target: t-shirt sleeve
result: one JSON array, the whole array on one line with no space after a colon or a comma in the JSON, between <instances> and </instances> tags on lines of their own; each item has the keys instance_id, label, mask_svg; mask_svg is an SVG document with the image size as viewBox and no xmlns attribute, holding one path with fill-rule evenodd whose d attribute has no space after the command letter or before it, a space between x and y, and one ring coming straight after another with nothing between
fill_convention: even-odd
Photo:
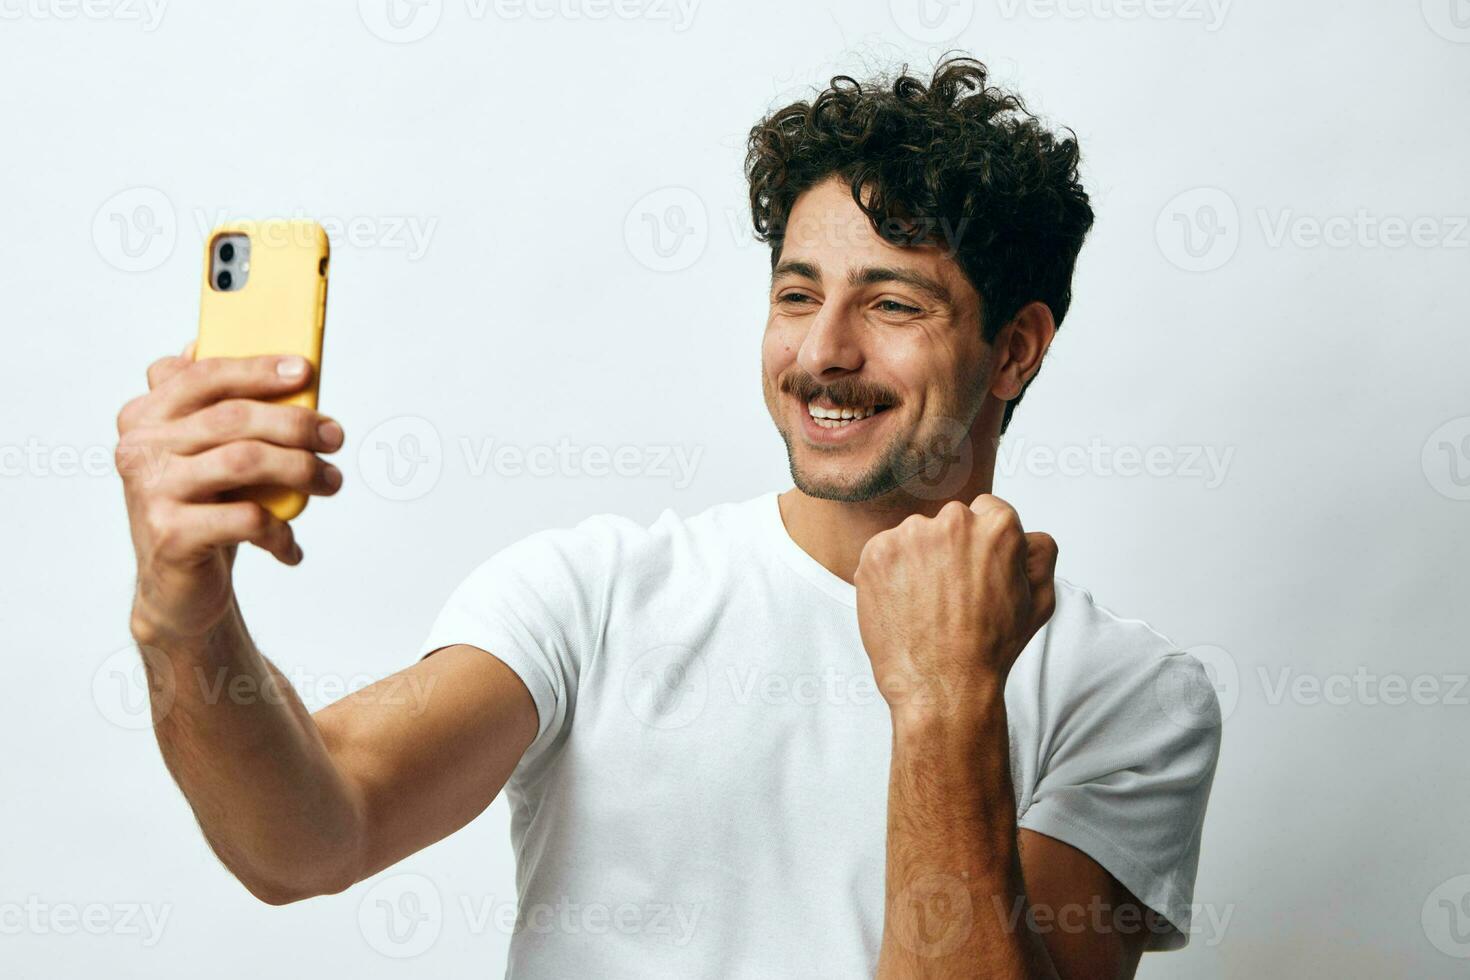
<instances>
[{"instance_id":1,"label":"t-shirt sleeve","mask_svg":"<svg viewBox=\"0 0 1470 980\"><path fill-rule=\"evenodd\" d=\"M527 755L554 741L569 716L581 667L595 655L610 579L609 570L616 559L616 529L606 520L590 517L575 528L539 531L501 550L472 570L451 593L417 651L420 659L447 645L466 644L482 649L505 663L518 675L530 693L538 713L538 730Z\"/></svg>"},{"instance_id":2,"label":"t-shirt sleeve","mask_svg":"<svg viewBox=\"0 0 1470 980\"><path fill-rule=\"evenodd\" d=\"M1200 661L1149 631L1145 650L1139 651L1140 630L1119 628L1102 631L1104 640L1066 670L1067 682L1052 687L1063 692L1047 709L1053 728L1036 783L1018 825L1062 841L1088 854L1146 905L1165 917L1173 929L1149 936L1148 949L1178 949L1188 943L1194 882L1200 853L1201 831L1220 746L1221 718L1216 690Z\"/></svg>"}]
</instances>

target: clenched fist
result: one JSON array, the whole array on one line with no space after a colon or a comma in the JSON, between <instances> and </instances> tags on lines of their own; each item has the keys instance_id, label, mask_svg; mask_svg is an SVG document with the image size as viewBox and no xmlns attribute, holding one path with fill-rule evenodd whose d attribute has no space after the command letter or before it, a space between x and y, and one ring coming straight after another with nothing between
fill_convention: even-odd
<instances>
[{"instance_id":1,"label":"clenched fist","mask_svg":"<svg viewBox=\"0 0 1470 980\"><path fill-rule=\"evenodd\" d=\"M914 514L895 527L872 537L863 548L855 577L859 628L879 687L896 717L955 712L970 706L992 704L1002 695L1011 665L1034 634L1051 616L1055 608L1054 571L1058 548L1050 535L1025 532L1014 509L998 497L983 493L968 507L956 501L949 502L932 518Z\"/></svg>"},{"instance_id":2,"label":"clenched fist","mask_svg":"<svg viewBox=\"0 0 1470 980\"><path fill-rule=\"evenodd\" d=\"M232 567L237 545L243 541L257 545L289 565L302 558L289 527L255 501L230 499L234 489L262 485L284 486L320 496L335 493L342 481L341 472L315 454L337 450L345 439L340 425L310 409L266 401L302 389L310 378L310 364L300 357L272 356L194 360L190 348L182 356L161 358L148 368L149 391L127 403L117 416L116 468L122 477L139 574L132 615L132 631L139 643L156 644L173 637L198 639L225 617L233 602Z\"/></svg>"}]
</instances>

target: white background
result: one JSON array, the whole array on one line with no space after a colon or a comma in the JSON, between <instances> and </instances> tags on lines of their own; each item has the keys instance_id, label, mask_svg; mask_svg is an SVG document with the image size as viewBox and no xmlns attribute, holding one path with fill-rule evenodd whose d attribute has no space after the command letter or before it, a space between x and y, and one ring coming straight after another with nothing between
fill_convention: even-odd
<instances>
[{"instance_id":1,"label":"white background","mask_svg":"<svg viewBox=\"0 0 1470 980\"><path fill-rule=\"evenodd\" d=\"M746 131L765 110L841 70L859 74L957 46L982 58L1048 119L1076 128L1098 221L1080 261L1073 310L1013 426L997 490L1061 542L1061 571L1122 614L1144 618L1212 663L1228 715L1195 895L1198 931L1187 951L1146 957L1144 977L1443 977L1463 975L1469 954L1470 782L1464 560L1470 538L1470 405L1466 396L1470 181L1470 9L1463 0L1384 2L1131 0L936 0L829 4L643 2L428 0L391 26L385 0L227 4L0 0L0 271L4 689L0 727L0 973L10 977L495 976L509 938L495 923L515 894L503 803L455 837L338 896L275 909L255 902L212 858L140 719L127 623L133 567L120 488L110 469L116 409L142 390L146 363L182 348L194 332L203 234L219 218L307 215L336 226L322 406L346 427L345 489L295 522L307 560L287 569L256 550L241 553L237 588L256 640L318 708L352 684L404 667L450 589L485 555L530 531L607 510L649 520L786 485L785 456L759 400L757 350L764 319L767 252L749 238L741 165ZM517 473L494 449L559 446L630 448L637 476ZM408 890L440 900L442 910L407 947L386 934L377 902ZM385 465L419 437L417 482L395 486ZM664 447L699 455L690 481L652 465ZM1153 474L1120 475L1129 447L1156 451ZM1089 452L1083 471L1048 469L1046 451Z\"/></svg>"}]
</instances>

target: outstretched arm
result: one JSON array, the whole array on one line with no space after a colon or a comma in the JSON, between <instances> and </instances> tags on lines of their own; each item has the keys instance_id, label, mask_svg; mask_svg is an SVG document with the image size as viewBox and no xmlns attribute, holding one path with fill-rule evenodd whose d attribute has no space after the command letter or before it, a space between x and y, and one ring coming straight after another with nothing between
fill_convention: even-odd
<instances>
[{"instance_id":1,"label":"outstretched arm","mask_svg":"<svg viewBox=\"0 0 1470 980\"><path fill-rule=\"evenodd\" d=\"M185 794L212 848L254 895L276 904L340 890L462 827L492 801L537 731L536 708L520 677L500 661L473 647L452 646L313 715L250 638L233 589L233 562L240 543L252 543L292 566L302 559L290 526L253 501L234 498L233 490L258 485L277 485L328 496L341 485L340 473L318 455L340 449L344 435L336 422L310 409L275 401L308 383L310 367L302 358L276 357L193 359L189 352L158 360L148 370L149 391L128 403L118 415L117 465L123 479L138 570L131 623L149 678L156 734L166 765Z\"/></svg>"}]
</instances>

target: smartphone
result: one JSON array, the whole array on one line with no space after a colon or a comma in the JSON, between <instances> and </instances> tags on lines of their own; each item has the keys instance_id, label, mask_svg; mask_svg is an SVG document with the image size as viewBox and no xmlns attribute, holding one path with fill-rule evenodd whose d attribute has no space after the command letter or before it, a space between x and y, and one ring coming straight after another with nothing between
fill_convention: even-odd
<instances>
[{"instance_id":1,"label":"smartphone","mask_svg":"<svg viewBox=\"0 0 1470 980\"><path fill-rule=\"evenodd\" d=\"M274 401L317 408L321 368L330 245L322 225L310 220L234 221L215 228L207 239L198 334L194 359L213 357L243 357L276 354L295 354L305 357L312 365L311 383L300 391ZM247 487L229 494L230 499L255 499L281 520L289 520L305 509L308 495L285 487Z\"/></svg>"}]
</instances>

